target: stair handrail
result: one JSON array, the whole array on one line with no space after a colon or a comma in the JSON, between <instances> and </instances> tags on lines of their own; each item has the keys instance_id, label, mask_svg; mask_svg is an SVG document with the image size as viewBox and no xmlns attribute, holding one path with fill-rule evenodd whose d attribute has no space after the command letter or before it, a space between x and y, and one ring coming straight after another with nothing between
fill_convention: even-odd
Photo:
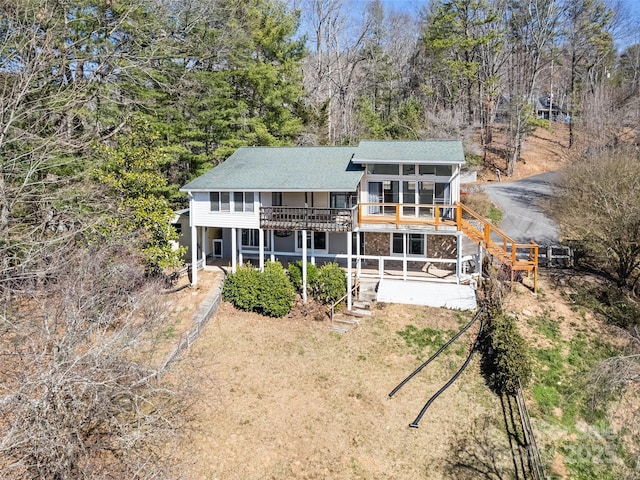
<instances>
[{"instance_id":1,"label":"stair handrail","mask_svg":"<svg viewBox=\"0 0 640 480\"><path fill-rule=\"evenodd\" d=\"M538 245L533 240L527 244L523 244L517 243L510 237L500 229L489 222L479 214L463 204L459 202L456 204L460 206L460 213L465 212L481 222L483 226L483 232L477 232L482 234L486 247L494 246L503 251L506 256L510 254L511 260L513 265L520 264L528 264L532 265L537 264L537 257L536 252ZM516 255L518 250L526 249L529 254L529 260L518 260ZM495 233L502 239L502 246L491 239L491 232ZM460 230L464 231L465 223L461 214L458 220ZM478 230L471 225L468 226L475 231ZM507 248L510 247L511 251Z\"/></svg>"},{"instance_id":2,"label":"stair handrail","mask_svg":"<svg viewBox=\"0 0 640 480\"><path fill-rule=\"evenodd\" d=\"M350 295L353 295L354 291L355 293L359 287L359 279L355 278L354 284L350 292L345 293L342 297L332 304L331 305L329 309L327 311L328 316L329 314L330 321L333 321L333 317L335 308L338 305Z\"/></svg>"}]
</instances>

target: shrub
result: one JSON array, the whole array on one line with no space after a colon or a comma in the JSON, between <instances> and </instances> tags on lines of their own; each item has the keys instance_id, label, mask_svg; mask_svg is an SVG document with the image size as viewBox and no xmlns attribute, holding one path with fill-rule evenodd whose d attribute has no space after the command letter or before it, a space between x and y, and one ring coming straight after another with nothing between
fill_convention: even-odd
<instances>
[{"instance_id":1,"label":"shrub","mask_svg":"<svg viewBox=\"0 0 640 480\"><path fill-rule=\"evenodd\" d=\"M289 264L288 269L289 278L295 290L299 292L302 290L302 261L297 261ZM307 283L308 287L313 288L317 282L318 272L318 267L308 261L307 266Z\"/></svg>"},{"instance_id":2,"label":"shrub","mask_svg":"<svg viewBox=\"0 0 640 480\"><path fill-rule=\"evenodd\" d=\"M335 302L347 293L347 281L345 273L337 263L329 263L322 266L318 271L317 278L317 282L312 286L312 290L314 297L323 302L327 303L331 303Z\"/></svg>"},{"instance_id":3,"label":"shrub","mask_svg":"<svg viewBox=\"0 0 640 480\"><path fill-rule=\"evenodd\" d=\"M223 289L223 298L243 310L255 312L274 317L283 317L289 313L295 300L295 291L282 265L278 262L270 262L265 265L263 273L248 265L241 267L234 273L230 274L225 281Z\"/></svg>"},{"instance_id":4,"label":"shrub","mask_svg":"<svg viewBox=\"0 0 640 480\"><path fill-rule=\"evenodd\" d=\"M488 360L490 369L489 374L489 383L496 392L501 393L514 394L517 390L520 382L524 388L528 383L532 372L530 355L524 339L520 334L513 318L500 313L489 320L488 330L490 351Z\"/></svg>"},{"instance_id":5,"label":"shrub","mask_svg":"<svg viewBox=\"0 0 640 480\"><path fill-rule=\"evenodd\" d=\"M268 262L259 277L258 302L260 312L265 315L275 317L282 317L288 314L293 306L295 299L295 291L284 268L280 262Z\"/></svg>"},{"instance_id":6,"label":"shrub","mask_svg":"<svg viewBox=\"0 0 640 480\"><path fill-rule=\"evenodd\" d=\"M258 293L259 295L260 272L248 264L237 269L235 273L229 274L224 283L223 290L223 298L233 304L238 308L248 311L254 311L259 307Z\"/></svg>"}]
</instances>

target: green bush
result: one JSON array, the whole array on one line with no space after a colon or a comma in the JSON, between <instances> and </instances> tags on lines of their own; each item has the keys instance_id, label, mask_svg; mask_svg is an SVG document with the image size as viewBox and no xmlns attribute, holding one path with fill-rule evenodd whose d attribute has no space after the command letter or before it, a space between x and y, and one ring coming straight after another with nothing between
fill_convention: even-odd
<instances>
[{"instance_id":1,"label":"green bush","mask_svg":"<svg viewBox=\"0 0 640 480\"><path fill-rule=\"evenodd\" d=\"M289 313L294 303L295 297L295 291L282 265L278 262L270 262L265 265L264 273L248 265L240 267L236 272L229 275L225 281L223 289L223 298L242 310L251 311L274 317L283 317Z\"/></svg>"},{"instance_id":2,"label":"green bush","mask_svg":"<svg viewBox=\"0 0 640 480\"><path fill-rule=\"evenodd\" d=\"M519 382L525 387L530 380L532 372L530 355L524 339L520 334L514 319L503 314L499 314L489 320L488 330L490 345L489 357L488 359L490 366L489 381L492 388L499 393L513 394L517 391Z\"/></svg>"},{"instance_id":3,"label":"green bush","mask_svg":"<svg viewBox=\"0 0 640 480\"><path fill-rule=\"evenodd\" d=\"M238 267L235 273L229 274L224 283L223 290L223 298L233 304L238 308L248 311L256 311L259 305L258 294L259 296L260 272L249 265Z\"/></svg>"},{"instance_id":4,"label":"green bush","mask_svg":"<svg viewBox=\"0 0 640 480\"><path fill-rule=\"evenodd\" d=\"M258 298L259 310L262 314L273 317L282 317L287 315L293 306L295 299L295 291L284 268L280 262L268 262L265 266L264 271L260 275L259 291Z\"/></svg>"},{"instance_id":5,"label":"green bush","mask_svg":"<svg viewBox=\"0 0 640 480\"><path fill-rule=\"evenodd\" d=\"M328 263L320 267L318 271L316 283L312 287L312 293L315 298L325 303L334 303L347 293L347 280L344 270L336 263Z\"/></svg>"},{"instance_id":6,"label":"green bush","mask_svg":"<svg viewBox=\"0 0 640 480\"><path fill-rule=\"evenodd\" d=\"M301 293L302 287L302 261L297 261L289 264L288 269L289 278L295 290ZM307 282L308 288L312 289L317 282L318 272L318 267L314 264L307 262Z\"/></svg>"}]
</instances>

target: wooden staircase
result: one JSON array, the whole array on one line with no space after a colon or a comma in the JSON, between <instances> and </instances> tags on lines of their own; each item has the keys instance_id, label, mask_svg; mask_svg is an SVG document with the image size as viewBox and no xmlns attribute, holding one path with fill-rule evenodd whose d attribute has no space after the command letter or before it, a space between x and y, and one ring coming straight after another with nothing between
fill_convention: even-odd
<instances>
[{"instance_id":1,"label":"wooden staircase","mask_svg":"<svg viewBox=\"0 0 640 480\"><path fill-rule=\"evenodd\" d=\"M538 261L538 245L532 241L528 244L519 244L481 216L463 205L457 202L456 222L459 231L461 231L474 242L482 246L488 254L510 269L512 288L516 271L526 271L528 275L533 274L534 292L537 292Z\"/></svg>"}]
</instances>

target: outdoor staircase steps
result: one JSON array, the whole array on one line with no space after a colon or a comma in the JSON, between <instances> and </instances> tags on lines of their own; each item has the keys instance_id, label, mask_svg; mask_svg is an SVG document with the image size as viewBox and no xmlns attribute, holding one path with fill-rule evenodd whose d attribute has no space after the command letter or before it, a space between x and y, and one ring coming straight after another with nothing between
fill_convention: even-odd
<instances>
[{"instance_id":1,"label":"outdoor staircase steps","mask_svg":"<svg viewBox=\"0 0 640 480\"><path fill-rule=\"evenodd\" d=\"M344 310L334 314L330 327L331 331L341 334L347 333L350 329L359 325L362 318L368 317L372 316L371 303L368 301L359 300L352 303L352 311Z\"/></svg>"}]
</instances>

